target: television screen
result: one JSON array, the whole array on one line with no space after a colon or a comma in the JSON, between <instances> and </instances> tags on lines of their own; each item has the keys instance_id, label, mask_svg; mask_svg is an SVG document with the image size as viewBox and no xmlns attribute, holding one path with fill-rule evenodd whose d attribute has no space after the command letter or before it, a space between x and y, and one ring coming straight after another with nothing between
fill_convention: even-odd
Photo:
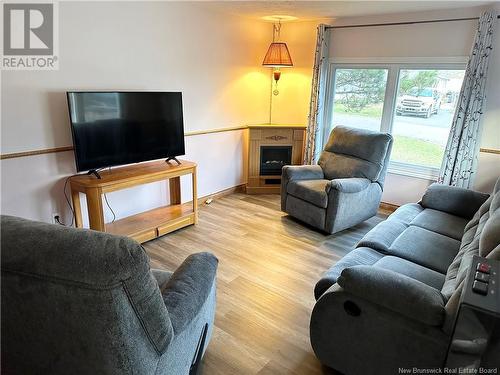
<instances>
[{"instance_id":1,"label":"television screen","mask_svg":"<svg viewBox=\"0 0 500 375\"><path fill-rule=\"evenodd\" d=\"M174 157L185 153L182 104L182 94L178 92L67 92L77 172L162 158Z\"/></svg>"}]
</instances>

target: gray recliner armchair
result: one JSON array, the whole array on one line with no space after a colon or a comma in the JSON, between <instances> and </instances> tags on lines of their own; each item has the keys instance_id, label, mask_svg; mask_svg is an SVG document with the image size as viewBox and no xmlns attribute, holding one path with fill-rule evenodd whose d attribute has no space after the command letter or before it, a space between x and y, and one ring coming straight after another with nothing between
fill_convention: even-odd
<instances>
[{"instance_id":1,"label":"gray recliner armchair","mask_svg":"<svg viewBox=\"0 0 500 375\"><path fill-rule=\"evenodd\" d=\"M281 190L281 210L312 226L329 233L335 233L355 225L371 217L376 215L380 202L391 151L393 139L390 134L338 126L332 131L324 150L321 154L317 165L289 166L283 167Z\"/></svg>"},{"instance_id":2,"label":"gray recliner armchair","mask_svg":"<svg viewBox=\"0 0 500 375\"><path fill-rule=\"evenodd\" d=\"M174 273L150 269L148 256L140 245L131 239L89 230L74 229L7 216L1 216L1 306L2 374L190 374L200 360L210 339L215 311L215 279L218 260L208 252L190 255Z\"/></svg>"}]
</instances>

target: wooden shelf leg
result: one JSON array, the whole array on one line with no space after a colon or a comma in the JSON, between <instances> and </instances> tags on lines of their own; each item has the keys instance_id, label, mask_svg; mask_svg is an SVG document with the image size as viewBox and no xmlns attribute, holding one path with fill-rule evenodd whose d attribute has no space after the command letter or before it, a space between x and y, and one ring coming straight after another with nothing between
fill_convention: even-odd
<instances>
[{"instance_id":1,"label":"wooden shelf leg","mask_svg":"<svg viewBox=\"0 0 500 375\"><path fill-rule=\"evenodd\" d=\"M90 229L104 232L105 230L103 211L102 198L102 190L98 188L86 188L87 203L89 219Z\"/></svg>"},{"instance_id":2,"label":"wooden shelf leg","mask_svg":"<svg viewBox=\"0 0 500 375\"><path fill-rule=\"evenodd\" d=\"M80 192L73 189L71 191L72 202L75 218L75 226L78 228L82 228L83 226L82 214L81 210L80 195L79 197Z\"/></svg>"},{"instance_id":3,"label":"wooden shelf leg","mask_svg":"<svg viewBox=\"0 0 500 375\"><path fill-rule=\"evenodd\" d=\"M173 177L169 179L170 204L171 205L176 204L180 204L181 202L181 194L180 181L180 177Z\"/></svg>"},{"instance_id":4,"label":"wooden shelf leg","mask_svg":"<svg viewBox=\"0 0 500 375\"><path fill-rule=\"evenodd\" d=\"M197 171L196 167L193 168L192 177L192 191L193 197L192 197L194 216L194 224L198 224L198 208L197 187Z\"/></svg>"}]
</instances>

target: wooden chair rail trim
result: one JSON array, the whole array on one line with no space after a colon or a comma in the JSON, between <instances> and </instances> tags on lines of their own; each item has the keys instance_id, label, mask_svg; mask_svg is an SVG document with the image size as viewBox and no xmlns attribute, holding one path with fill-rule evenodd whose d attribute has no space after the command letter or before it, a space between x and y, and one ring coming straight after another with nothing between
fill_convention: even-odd
<instances>
[{"instance_id":1,"label":"wooden chair rail trim","mask_svg":"<svg viewBox=\"0 0 500 375\"><path fill-rule=\"evenodd\" d=\"M53 153L73 151L73 146L63 146L61 147L49 148L43 149L1 154L0 156L0 160L16 158L33 156ZM240 126L231 127L223 128L218 128L203 130L187 132L186 131L185 136L192 136L208 134L248 129L249 127L245 125ZM480 148L480 152L485 153L500 154L500 149Z\"/></svg>"},{"instance_id":2,"label":"wooden chair rail trim","mask_svg":"<svg viewBox=\"0 0 500 375\"><path fill-rule=\"evenodd\" d=\"M1 154L0 156L0 160L16 158L23 157L45 154L63 152L71 151L73 150L73 146L62 146L64 147L60 147L43 149L27 151L11 153Z\"/></svg>"},{"instance_id":3,"label":"wooden chair rail trim","mask_svg":"<svg viewBox=\"0 0 500 375\"><path fill-rule=\"evenodd\" d=\"M486 153L499 154L500 154L500 149L494 149L484 148L480 148L480 152Z\"/></svg>"},{"instance_id":4,"label":"wooden chair rail trim","mask_svg":"<svg viewBox=\"0 0 500 375\"><path fill-rule=\"evenodd\" d=\"M247 125L241 125L239 126L227 127L221 128L217 128L202 130L189 131L185 133L185 136L191 136L208 134L224 132L249 129Z\"/></svg>"},{"instance_id":5,"label":"wooden chair rail trim","mask_svg":"<svg viewBox=\"0 0 500 375\"><path fill-rule=\"evenodd\" d=\"M0 160L32 156L54 153L72 151L74 146L63 146L61 147L50 148L42 149L19 152L0 154ZM221 128L217 128L202 130L190 131L185 133L185 137L192 136L208 134L226 132L240 130L244 130L248 128L246 125L242 125L238 126Z\"/></svg>"}]
</instances>

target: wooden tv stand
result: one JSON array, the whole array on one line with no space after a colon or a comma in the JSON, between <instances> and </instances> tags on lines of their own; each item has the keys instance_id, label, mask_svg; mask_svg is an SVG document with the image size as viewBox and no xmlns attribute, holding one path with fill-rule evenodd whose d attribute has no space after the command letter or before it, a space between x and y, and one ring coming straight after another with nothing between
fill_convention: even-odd
<instances>
[{"instance_id":1,"label":"wooden tv stand","mask_svg":"<svg viewBox=\"0 0 500 375\"><path fill-rule=\"evenodd\" d=\"M80 199L79 193L86 193L90 229L131 237L141 243L145 242L186 226L197 223L197 208L196 163L181 160L179 165L162 160L131 165L99 172L101 179L88 175L78 175L70 178L71 193L75 216L76 227L83 227ZM106 193L168 179L169 180L170 200L171 204L117 220L113 223L105 223L104 219L102 195ZM193 193L192 202L181 204L180 176L192 174L192 186Z\"/></svg>"}]
</instances>

